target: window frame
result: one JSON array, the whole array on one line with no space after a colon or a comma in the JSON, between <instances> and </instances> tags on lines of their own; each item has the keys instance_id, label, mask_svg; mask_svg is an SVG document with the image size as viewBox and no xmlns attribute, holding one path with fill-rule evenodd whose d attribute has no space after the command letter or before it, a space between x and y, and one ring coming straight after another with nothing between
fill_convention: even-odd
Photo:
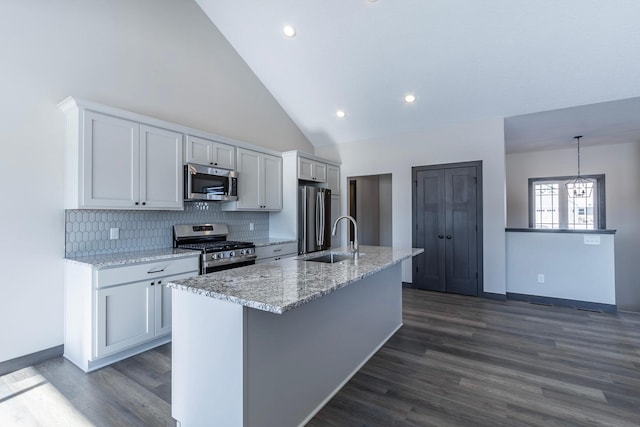
<instances>
[{"instance_id":1,"label":"window frame","mask_svg":"<svg viewBox=\"0 0 640 427\"><path fill-rule=\"evenodd\" d=\"M605 174L597 174L595 175L582 175L583 178L595 180L596 200L597 210L596 215L597 223L594 229L597 230L602 230L606 229L606 215ZM535 194L534 187L536 183L552 181L568 181L574 179L576 176L560 176L556 177L548 177L528 178L529 224L529 228L535 228ZM559 230L565 228L552 228L549 230ZM561 205L566 202L560 201Z\"/></svg>"}]
</instances>

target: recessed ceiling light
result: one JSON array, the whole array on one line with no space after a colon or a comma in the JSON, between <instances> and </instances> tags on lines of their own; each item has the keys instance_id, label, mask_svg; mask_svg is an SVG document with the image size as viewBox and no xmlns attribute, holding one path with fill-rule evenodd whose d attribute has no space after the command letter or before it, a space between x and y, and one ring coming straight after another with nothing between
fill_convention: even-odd
<instances>
[{"instance_id":1,"label":"recessed ceiling light","mask_svg":"<svg viewBox=\"0 0 640 427\"><path fill-rule=\"evenodd\" d=\"M410 93L404 96L404 100L405 102L410 104L415 102L417 98L416 97L414 94Z\"/></svg>"},{"instance_id":2,"label":"recessed ceiling light","mask_svg":"<svg viewBox=\"0 0 640 427\"><path fill-rule=\"evenodd\" d=\"M295 37L296 33L296 31L294 27L290 25L285 25L283 28L283 30L284 34L288 37Z\"/></svg>"},{"instance_id":3,"label":"recessed ceiling light","mask_svg":"<svg viewBox=\"0 0 640 427\"><path fill-rule=\"evenodd\" d=\"M338 118L342 118L346 117L346 112L343 110L340 109L336 111L336 115Z\"/></svg>"}]
</instances>

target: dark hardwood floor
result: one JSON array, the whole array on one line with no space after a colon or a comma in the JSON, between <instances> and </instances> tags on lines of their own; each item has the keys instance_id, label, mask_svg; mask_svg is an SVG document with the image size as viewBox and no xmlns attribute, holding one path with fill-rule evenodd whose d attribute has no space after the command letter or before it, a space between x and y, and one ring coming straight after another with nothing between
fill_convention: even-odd
<instances>
[{"instance_id":1,"label":"dark hardwood floor","mask_svg":"<svg viewBox=\"0 0 640 427\"><path fill-rule=\"evenodd\" d=\"M640 426L640 315L627 313L613 315L510 301L504 302L408 289L403 289L404 325L387 343L315 417L307 426L587 426L591 425ZM58 358L0 377L0 426L25 425L60 426L152 426L175 425L170 415L170 345L166 345L87 375L64 359Z\"/></svg>"}]
</instances>

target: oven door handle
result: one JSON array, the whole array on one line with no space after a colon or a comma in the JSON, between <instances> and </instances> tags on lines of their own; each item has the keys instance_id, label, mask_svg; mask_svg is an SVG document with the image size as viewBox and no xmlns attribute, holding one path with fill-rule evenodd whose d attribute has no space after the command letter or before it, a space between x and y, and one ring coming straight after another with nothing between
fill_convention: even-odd
<instances>
[{"instance_id":1,"label":"oven door handle","mask_svg":"<svg viewBox=\"0 0 640 427\"><path fill-rule=\"evenodd\" d=\"M246 261L252 261L257 259L257 255L253 254L254 255L248 255L241 258L230 258L224 259L220 261L215 261L211 263L207 262L204 263L204 269L211 267L218 266L227 265L236 263L240 263Z\"/></svg>"},{"instance_id":2,"label":"oven door handle","mask_svg":"<svg viewBox=\"0 0 640 427\"><path fill-rule=\"evenodd\" d=\"M151 274L158 273L165 271L166 267L162 267L161 269L151 270L148 271L147 274Z\"/></svg>"}]
</instances>

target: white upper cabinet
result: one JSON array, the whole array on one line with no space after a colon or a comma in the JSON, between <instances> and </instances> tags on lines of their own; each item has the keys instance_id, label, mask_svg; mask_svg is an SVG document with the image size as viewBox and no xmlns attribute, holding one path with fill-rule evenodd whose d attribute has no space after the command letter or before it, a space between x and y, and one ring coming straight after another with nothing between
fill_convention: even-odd
<instances>
[{"instance_id":1,"label":"white upper cabinet","mask_svg":"<svg viewBox=\"0 0 640 427\"><path fill-rule=\"evenodd\" d=\"M263 183L264 183L263 198L262 198L264 209L271 210L282 210L282 158L280 157L264 154L263 159L264 178Z\"/></svg>"},{"instance_id":2,"label":"white upper cabinet","mask_svg":"<svg viewBox=\"0 0 640 427\"><path fill-rule=\"evenodd\" d=\"M260 153L248 150L238 149L238 192L237 209L262 209L261 188L264 179L260 175L264 172L261 169L262 157Z\"/></svg>"},{"instance_id":3,"label":"white upper cabinet","mask_svg":"<svg viewBox=\"0 0 640 427\"><path fill-rule=\"evenodd\" d=\"M186 142L186 162L218 167L221 168L233 170L236 168L236 148L232 146L224 144L214 141L189 135L187 135Z\"/></svg>"},{"instance_id":4,"label":"white upper cabinet","mask_svg":"<svg viewBox=\"0 0 640 427\"><path fill-rule=\"evenodd\" d=\"M331 165L327 165L327 183L328 187L331 191L332 196L340 194L340 168L336 166Z\"/></svg>"},{"instance_id":5,"label":"white upper cabinet","mask_svg":"<svg viewBox=\"0 0 640 427\"><path fill-rule=\"evenodd\" d=\"M82 156L79 169L81 182L78 207L99 208L112 208L135 207L134 203L139 201L139 168L140 158L139 125L134 122L96 113L89 111L84 111L83 132L79 145L80 152Z\"/></svg>"},{"instance_id":6,"label":"white upper cabinet","mask_svg":"<svg viewBox=\"0 0 640 427\"><path fill-rule=\"evenodd\" d=\"M318 182L327 182L327 164L319 162L302 157L298 157L298 179L303 180Z\"/></svg>"},{"instance_id":7,"label":"white upper cabinet","mask_svg":"<svg viewBox=\"0 0 640 427\"><path fill-rule=\"evenodd\" d=\"M281 210L283 205L282 158L275 151L265 150L273 154L238 147L223 137L183 126L111 107L69 97L58 104L65 114L66 139L65 160L65 209L182 210L184 205L184 164L191 163L240 172L238 183L238 201L224 203L223 210ZM316 162L308 171L320 182L326 182L326 164ZM249 144L239 143L243 147Z\"/></svg>"},{"instance_id":8,"label":"white upper cabinet","mask_svg":"<svg viewBox=\"0 0 640 427\"><path fill-rule=\"evenodd\" d=\"M182 134L90 111L83 111L81 139L76 144L81 155L77 170L79 184L77 204L72 207L85 208L128 209L182 209Z\"/></svg>"},{"instance_id":9,"label":"white upper cabinet","mask_svg":"<svg viewBox=\"0 0 640 427\"><path fill-rule=\"evenodd\" d=\"M262 210L266 211L282 209L282 158L275 156L238 147L237 151L238 191L238 201L223 204L223 210Z\"/></svg>"},{"instance_id":10,"label":"white upper cabinet","mask_svg":"<svg viewBox=\"0 0 640 427\"><path fill-rule=\"evenodd\" d=\"M150 209L182 209L183 203L183 191L182 184L183 180L182 155L182 134L167 130L144 125L140 125L140 150L141 156L140 169L140 199L142 204Z\"/></svg>"}]
</instances>

